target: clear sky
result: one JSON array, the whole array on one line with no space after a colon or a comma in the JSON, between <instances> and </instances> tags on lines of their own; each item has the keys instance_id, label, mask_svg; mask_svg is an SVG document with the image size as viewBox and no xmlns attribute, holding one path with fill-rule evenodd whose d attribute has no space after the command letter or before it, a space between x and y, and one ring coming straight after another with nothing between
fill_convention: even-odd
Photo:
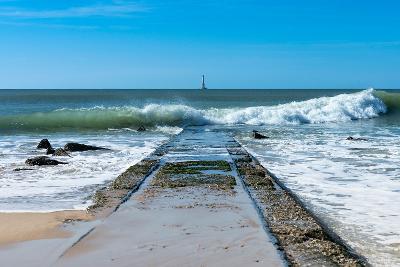
<instances>
[{"instance_id":1,"label":"clear sky","mask_svg":"<svg viewBox=\"0 0 400 267\"><path fill-rule=\"evenodd\" d=\"M206 74L209 88L400 88L400 0L190 0L100 0L96 1L58 0L0 0L0 88L196 88L200 86L201 75Z\"/></svg>"}]
</instances>

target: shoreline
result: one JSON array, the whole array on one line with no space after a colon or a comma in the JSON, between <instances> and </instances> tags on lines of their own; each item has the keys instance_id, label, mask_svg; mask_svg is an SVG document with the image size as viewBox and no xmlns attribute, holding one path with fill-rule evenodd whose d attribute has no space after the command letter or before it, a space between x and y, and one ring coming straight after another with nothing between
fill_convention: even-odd
<instances>
[{"instance_id":1,"label":"shoreline","mask_svg":"<svg viewBox=\"0 0 400 267\"><path fill-rule=\"evenodd\" d=\"M21 213L30 214L34 213L37 214L51 213L62 212L75 212L86 211L87 209L88 208L84 208L80 209L61 209L43 210L0 210L0 214L17 214Z\"/></svg>"},{"instance_id":2,"label":"shoreline","mask_svg":"<svg viewBox=\"0 0 400 267\"><path fill-rule=\"evenodd\" d=\"M92 195L92 204L84 209L62 210L29 211L25 210L6 211L0 211L0 248L10 246L17 245L22 242L48 239L67 238L73 235L72 229L66 230L75 222L88 222L106 218L118 209L120 205L129 199L129 198L145 179L157 166L160 157L165 154L165 147L169 142L161 145L149 155L137 163L131 166L118 176L106 185L94 191Z\"/></svg>"}]
</instances>

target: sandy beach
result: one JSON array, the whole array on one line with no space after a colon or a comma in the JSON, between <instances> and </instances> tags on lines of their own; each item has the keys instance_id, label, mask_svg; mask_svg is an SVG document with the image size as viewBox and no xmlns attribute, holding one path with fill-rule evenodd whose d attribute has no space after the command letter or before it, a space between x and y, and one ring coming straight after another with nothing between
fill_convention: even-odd
<instances>
[{"instance_id":1,"label":"sandy beach","mask_svg":"<svg viewBox=\"0 0 400 267\"><path fill-rule=\"evenodd\" d=\"M63 238L71 236L71 233L61 227L65 222L80 221L88 221L94 218L85 211L56 211L58 212L38 213L0 213L0 247L18 242L43 239Z\"/></svg>"}]
</instances>

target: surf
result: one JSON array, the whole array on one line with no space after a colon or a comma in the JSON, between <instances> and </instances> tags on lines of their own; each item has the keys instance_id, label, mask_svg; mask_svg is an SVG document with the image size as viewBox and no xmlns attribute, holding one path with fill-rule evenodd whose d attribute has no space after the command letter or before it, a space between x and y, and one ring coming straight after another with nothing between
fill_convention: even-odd
<instances>
[{"instance_id":1,"label":"surf","mask_svg":"<svg viewBox=\"0 0 400 267\"><path fill-rule=\"evenodd\" d=\"M342 122L355 120L375 118L392 110L399 109L400 101L400 95L367 89L356 93L342 94L331 97L323 97L271 106L255 106L240 108L209 108L205 109L195 108L186 104L149 104L143 107L135 106L124 106L108 107L98 106L90 108L66 109L59 109L47 112L39 112L28 114L7 115L0 117L0 130L10 131L41 130L52 131L76 129L81 130L135 129L140 126L156 128L162 126L177 127L211 125L234 125L238 124L245 125L292 124L314 124L330 122Z\"/></svg>"}]
</instances>

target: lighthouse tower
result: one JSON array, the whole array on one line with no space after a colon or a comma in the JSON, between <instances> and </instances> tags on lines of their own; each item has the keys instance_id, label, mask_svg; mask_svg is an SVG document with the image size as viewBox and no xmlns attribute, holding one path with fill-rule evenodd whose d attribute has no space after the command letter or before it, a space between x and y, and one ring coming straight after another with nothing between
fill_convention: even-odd
<instances>
[{"instance_id":1,"label":"lighthouse tower","mask_svg":"<svg viewBox=\"0 0 400 267\"><path fill-rule=\"evenodd\" d=\"M202 83L201 90L206 90L207 89L205 83L205 75L202 75Z\"/></svg>"}]
</instances>

